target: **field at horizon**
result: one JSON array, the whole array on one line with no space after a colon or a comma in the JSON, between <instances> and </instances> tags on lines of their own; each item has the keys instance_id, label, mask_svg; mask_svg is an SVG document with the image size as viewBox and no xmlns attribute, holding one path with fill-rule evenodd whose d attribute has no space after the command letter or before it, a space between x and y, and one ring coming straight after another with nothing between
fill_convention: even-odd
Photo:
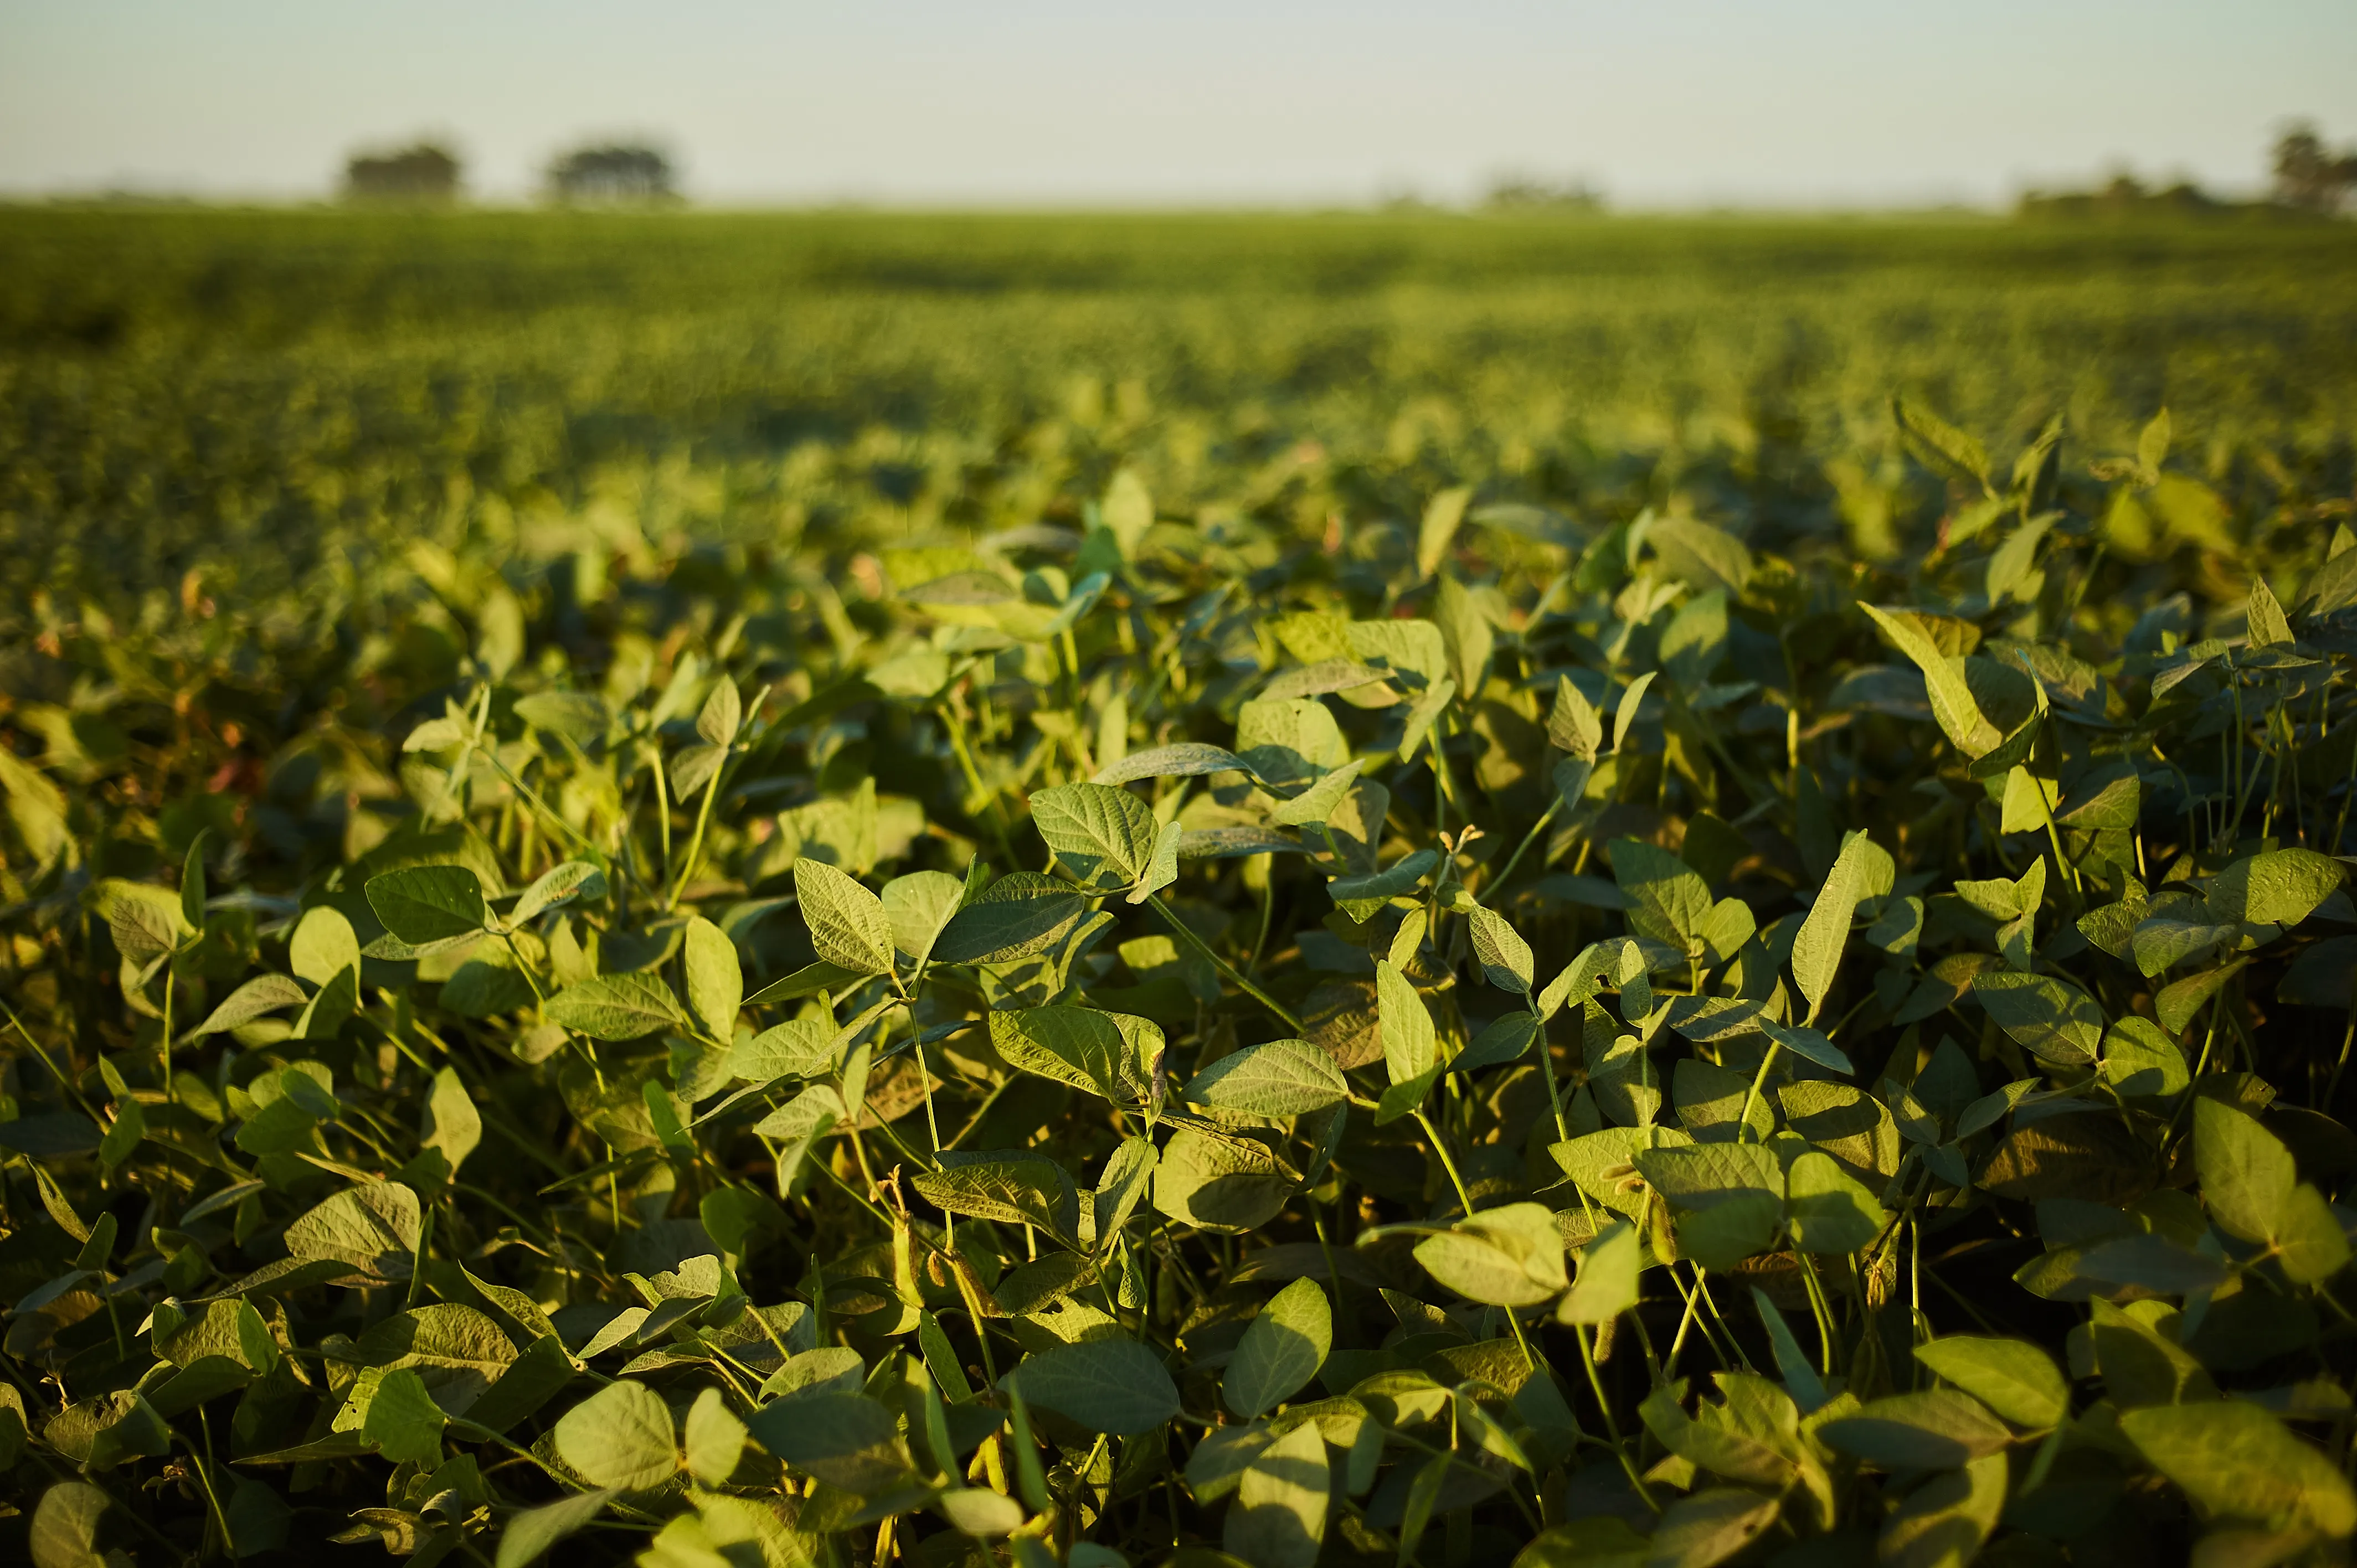
<instances>
[{"instance_id":1,"label":"field at horizon","mask_svg":"<svg viewBox=\"0 0 2357 1568\"><path fill-rule=\"evenodd\" d=\"M2357 228L2343 224L2083 226L1950 221L1336 214L570 213L0 209L0 542L26 585L107 599L172 585L200 566L224 602L355 573L414 537L457 542L495 506L545 519L628 492L651 526L715 540L773 532L797 508L848 509L889 535L954 518L1006 525L986 473L1055 425L1061 468L1087 491L1125 456L1184 508L1254 501L1227 478L1309 443L1361 510L1411 514L1430 490L1465 480L1492 498L1617 512L1676 491L1689 472L1720 484L1774 463L1870 476L1894 454L1887 403L1902 391L1988 436L2022 439L2061 413L2072 443L2117 450L2164 404L2223 482L2257 450L2333 489L2357 415ZM1838 489L1821 476L1777 502L1837 528ZM805 496L792 476L845 466L899 477Z\"/></svg>"}]
</instances>

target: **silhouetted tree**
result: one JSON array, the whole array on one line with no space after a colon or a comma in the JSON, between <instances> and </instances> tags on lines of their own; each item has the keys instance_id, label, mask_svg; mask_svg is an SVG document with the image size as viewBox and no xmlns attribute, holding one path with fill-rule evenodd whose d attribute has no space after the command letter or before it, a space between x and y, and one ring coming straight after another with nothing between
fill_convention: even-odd
<instances>
[{"instance_id":1,"label":"silhouetted tree","mask_svg":"<svg viewBox=\"0 0 2357 1568\"><path fill-rule=\"evenodd\" d=\"M581 147L560 157L549 166L546 177L551 197L562 203L661 204L677 199L675 172L666 153L643 144L613 144Z\"/></svg>"},{"instance_id":2,"label":"silhouetted tree","mask_svg":"<svg viewBox=\"0 0 2357 1568\"><path fill-rule=\"evenodd\" d=\"M1483 196L1481 205L1490 210L1544 209L1591 212L1602 211L1605 204L1603 194L1581 179L1553 182L1523 174L1510 173L1496 177Z\"/></svg>"},{"instance_id":3,"label":"silhouetted tree","mask_svg":"<svg viewBox=\"0 0 2357 1568\"><path fill-rule=\"evenodd\" d=\"M2276 199L2287 206L2321 213L2337 212L2352 188L2357 188L2357 152L2344 152L2336 156L2328 149L2312 124L2303 122L2292 124L2276 145L2274 167Z\"/></svg>"},{"instance_id":4,"label":"silhouetted tree","mask_svg":"<svg viewBox=\"0 0 2357 1568\"><path fill-rule=\"evenodd\" d=\"M356 154L348 160L345 175L346 199L358 201L427 202L439 203L455 200L459 193L462 170L460 160L447 147L433 142L422 142L408 147L380 154Z\"/></svg>"}]
</instances>

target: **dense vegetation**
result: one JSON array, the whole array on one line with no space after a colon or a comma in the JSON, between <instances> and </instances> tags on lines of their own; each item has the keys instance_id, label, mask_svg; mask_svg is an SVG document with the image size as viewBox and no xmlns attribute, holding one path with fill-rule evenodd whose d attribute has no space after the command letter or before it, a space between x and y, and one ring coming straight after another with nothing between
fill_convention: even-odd
<instances>
[{"instance_id":1,"label":"dense vegetation","mask_svg":"<svg viewBox=\"0 0 2357 1568\"><path fill-rule=\"evenodd\" d=\"M2357 1534L2352 1051L2357 908L2342 886L2357 752L2355 248L2341 229L2185 232L1521 220L448 218L22 212L0 215L0 757L2 1301L0 1551L53 1568L349 1549L522 1568L546 1552L664 1568L1429 1563L2336 1562Z\"/></svg>"}]
</instances>

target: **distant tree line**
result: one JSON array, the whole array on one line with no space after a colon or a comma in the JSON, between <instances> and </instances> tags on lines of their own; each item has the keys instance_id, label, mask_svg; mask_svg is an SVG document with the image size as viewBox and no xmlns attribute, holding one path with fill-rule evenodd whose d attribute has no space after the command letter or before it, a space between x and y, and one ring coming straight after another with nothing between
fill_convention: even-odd
<instances>
[{"instance_id":1,"label":"distant tree line","mask_svg":"<svg viewBox=\"0 0 2357 1568\"><path fill-rule=\"evenodd\" d=\"M347 161L344 191L349 200L372 203L447 204L458 199L462 186L462 165L457 155L440 143L426 141L389 152L356 154Z\"/></svg>"},{"instance_id":2,"label":"distant tree line","mask_svg":"<svg viewBox=\"0 0 2357 1568\"><path fill-rule=\"evenodd\" d=\"M1507 173L1492 180L1481 200L1482 209L1493 211L1543 210L1588 212L1600 212L1606 207L1604 194L1582 178L1555 181L1519 173Z\"/></svg>"},{"instance_id":3,"label":"distant tree line","mask_svg":"<svg viewBox=\"0 0 2357 1568\"><path fill-rule=\"evenodd\" d=\"M563 205L662 205L679 200L676 169L666 151L644 143L619 142L583 145L554 159L544 171L544 191L549 199ZM398 149L355 153L346 162L343 188L344 199L356 204L432 206L454 204L463 196L463 164L458 155L443 142L428 139Z\"/></svg>"},{"instance_id":4,"label":"distant tree line","mask_svg":"<svg viewBox=\"0 0 2357 1568\"><path fill-rule=\"evenodd\" d=\"M563 204L654 205L678 200L675 172L666 154L648 145L624 143L584 146L560 156L547 167L545 178L550 198Z\"/></svg>"},{"instance_id":5,"label":"distant tree line","mask_svg":"<svg viewBox=\"0 0 2357 1568\"><path fill-rule=\"evenodd\" d=\"M2151 187L2124 170L2093 191L2027 192L2018 204L2020 216L2036 219L2115 219L2146 217L2202 217L2337 216L2357 190L2357 150L2330 151L2313 124L2299 122L2287 128L2275 145L2272 160L2273 188L2267 199L2240 202L2216 197L2187 180Z\"/></svg>"}]
</instances>

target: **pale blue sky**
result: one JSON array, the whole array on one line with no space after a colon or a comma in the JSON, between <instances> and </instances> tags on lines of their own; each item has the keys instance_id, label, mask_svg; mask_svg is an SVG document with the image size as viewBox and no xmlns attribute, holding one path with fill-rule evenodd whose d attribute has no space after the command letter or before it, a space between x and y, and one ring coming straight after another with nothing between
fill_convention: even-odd
<instances>
[{"instance_id":1,"label":"pale blue sky","mask_svg":"<svg viewBox=\"0 0 2357 1568\"><path fill-rule=\"evenodd\" d=\"M2025 184L2088 178L2116 161L2232 188L2258 183L2269 138L2286 116L2313 116L2336 141L2357 141L2357 5L2349 0L1847 0L1385 3L1382 0L1197 0L1183 6L1059 0L870 0L856 6L733 0L0 0L0 194L117 186L283 199L326 194L347 150L435 130L457 140L480 195L521 198L551 152L584 135L655 132L675 147L699 199L978 204L1364 201L1387 188L1461 198L1503 168L1589 177L1622 205L1864 205L2006 199Z\"/></svg>"}]
</instances>

